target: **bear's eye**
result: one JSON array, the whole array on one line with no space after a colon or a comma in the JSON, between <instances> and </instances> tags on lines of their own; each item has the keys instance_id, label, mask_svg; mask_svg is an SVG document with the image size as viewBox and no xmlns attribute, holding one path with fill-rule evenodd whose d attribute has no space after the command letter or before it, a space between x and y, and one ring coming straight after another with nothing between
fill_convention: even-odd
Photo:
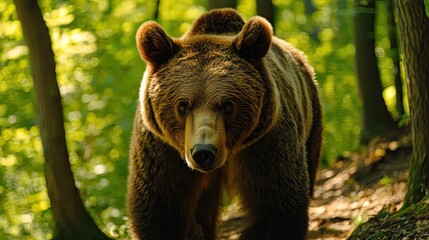
<instances>
[{"instance_id":1,"label":"bear's eye","mask_svg":"<svg viewBox=\"0 0 429 240\"><path fill-rule=\"evenodd\" d=\"M231 114L233 111L234 107L234 103L231 101L227 101L223 103L221 107L221 111L225 114Z\"/></svg>"},{"instance_id":2,"label":"bear's eye","mask_svg":"<svg viewBox=\"0 0 429 240\"><path fill-rule=\"evenodd\" d=\"M178 103L177 108L178 113L183 116L184 115L186 114L188 109L188 104L184 101L182 101Z\"/></svg>"}]
</instances>

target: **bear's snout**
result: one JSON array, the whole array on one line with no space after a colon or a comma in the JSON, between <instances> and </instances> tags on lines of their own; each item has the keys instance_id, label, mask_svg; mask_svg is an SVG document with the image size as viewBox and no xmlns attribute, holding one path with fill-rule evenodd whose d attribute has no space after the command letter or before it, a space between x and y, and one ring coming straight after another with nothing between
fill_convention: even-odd
<instances>
[{"instance_id":1,"label":"bear's snout","mask_svg":"<svg viewBox=\"0 0 429 240\"><path fill-rule=\"evenodd\" d=\"M194 160L199 166L199 168L203 169L203 170L207 171L212 169L214 164L217 152L217 150L213 145L209 144L196 144L191 150L192 157Z\"/></svg>"},{"instance_id":2,"label":"bear's snout","mask_svg":"<svg viewBox=\"0 0 429 240\"><path fill-rule=\"evenodd\" d=\"M228 155L228 151L226 148L226 136L223 119L217 111L213 111L210 109L201 108L193 110L186 119L185 132L184 156L187 164L191 169L206 173L218 168L222 166L226 160Z\"/></svg>"}]
</instances>

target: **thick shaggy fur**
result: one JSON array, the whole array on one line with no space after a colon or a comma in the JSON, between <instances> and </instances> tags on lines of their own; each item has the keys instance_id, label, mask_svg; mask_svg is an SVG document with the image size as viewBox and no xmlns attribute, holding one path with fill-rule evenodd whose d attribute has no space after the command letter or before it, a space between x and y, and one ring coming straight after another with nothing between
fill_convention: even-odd
<instances>
[{"instance_id":1,"label":"thick shaggy fur","mask_svg":"<svg viewBox=\"0 0 429 240\"><path fill-rule=\"evenodd\" d=\"M137 32L137 44L140 55L147 65L141 86L131 145L128 205L132 235L136 239L215 239L222 190L225 185L239 198L245 215L245 225L240 239L305 239L308 223L308 208L318 164L321 145L321 109L313 70L306 61L304 55L288 43L272 36L271 25L262 17L254 17L246 22L232 9L222 9L208 12L196 21L188 32L178 39L170 38L156 22L145 22ZM212 146L215 157L213 161L197 161L193 152L196 145Z\"/></svg>"}]
</instances>

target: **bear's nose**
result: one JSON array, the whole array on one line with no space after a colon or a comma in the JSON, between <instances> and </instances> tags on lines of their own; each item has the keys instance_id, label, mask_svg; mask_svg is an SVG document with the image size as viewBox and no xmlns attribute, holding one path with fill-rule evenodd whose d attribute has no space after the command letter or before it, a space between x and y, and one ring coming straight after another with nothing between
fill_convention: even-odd
<instances>
[{"instance_id":1,"label":"bear's nose","mask_svg":"<svg viewBox=\"0 0 429 240\"><path fill-rule=\"evenodd\" d=\"M197 164L204 169L207 170L211 168L216 156L217 150L213 145L209 144L196 144L191 150L192 157Z\"/></svg>"}]
</instances>

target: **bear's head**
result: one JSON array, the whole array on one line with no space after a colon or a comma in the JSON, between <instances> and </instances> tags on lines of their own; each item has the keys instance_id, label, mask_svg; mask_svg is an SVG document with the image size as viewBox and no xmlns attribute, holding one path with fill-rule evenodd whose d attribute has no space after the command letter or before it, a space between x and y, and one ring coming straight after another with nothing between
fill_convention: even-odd
<instances>
[{"instance_id":1,"label":"bear's head","mask_svg":"<svg viewBox=\"0 0 429 240\"><path fill-rule=\"evenodd\" d=\"M246 22L233 10L224 9L209 12L196 21L189 32L179 39L171 38L157 23L150 21L142 24L137 33L136 39L139 52L147 66L141 85L139 110L146 128L173 147L179 152L190 168L203 172L207 172L222 166L231 154L253 143L269 130L273 124L277 111L275 84L271 80L262 60L269 50L272 38L272 26L262 17L254 17Z\"/></svg>"}]
</instances>

